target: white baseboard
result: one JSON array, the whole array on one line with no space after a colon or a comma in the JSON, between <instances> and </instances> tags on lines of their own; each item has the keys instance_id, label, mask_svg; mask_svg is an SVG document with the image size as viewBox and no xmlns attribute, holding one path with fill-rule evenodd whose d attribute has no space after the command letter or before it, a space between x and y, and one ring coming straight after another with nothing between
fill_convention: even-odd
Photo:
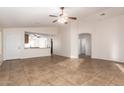
<instances>
[{"instance_id":1,"label":"white baseboard","mask_svg":"<svg viewBox=\"0 0 124 93\"><path fill-rule=\"evenodd\" d=\"M78 58L78 56L70 56L70 58Z\"/></svg>"}]
</instances>

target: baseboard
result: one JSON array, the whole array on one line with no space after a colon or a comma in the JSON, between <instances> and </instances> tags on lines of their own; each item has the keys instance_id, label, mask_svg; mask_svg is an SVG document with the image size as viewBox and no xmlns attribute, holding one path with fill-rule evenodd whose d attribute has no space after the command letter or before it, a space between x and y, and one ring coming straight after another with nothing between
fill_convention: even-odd
<instances>
[{"instance_id":1,"label":"baseboard","mask_svg":"<svg viewBox=\"0 0 124 93\"><path fill-rule=\"evenodd\" d=\"M55 56L53 55L63 57L67 58L71 58L70 57L61 55L55 54L52 55Z\"/></svg>"},{"instance_id":2,"label":"baseboard","mask_svg":"<svg viewBox=\"0 0 124 93\"><path fill-rule=\"evenodd\" d=\"M92 59L101 60L107 61L110 62L120 63L124 63L124 61L120 60L112 59L104 58L92 57L91 56Z\"/></svg>"},{"instance_id":3,"label":"baseboard","mask_svg":"<svg viewBox=\"0 0 124 93\"><path fill-rule=\"evenodd\" d=\"M70 56L70 58L76 58L77 59L79 57L75 56Z\"/></svg>"},{"instance_id":4,"label":"baseboard","mask_svg":"<svg viewBox=\"0 0 124 93\"><path fill-rule=\"evenodd\" d=\"M8 59L4 58L3 61L15 60L26 59L34 58L45 57L51 56L52 55L47 55L45 56L37 56L25 57L16 58Z\"/></svg>"}]
</instances>

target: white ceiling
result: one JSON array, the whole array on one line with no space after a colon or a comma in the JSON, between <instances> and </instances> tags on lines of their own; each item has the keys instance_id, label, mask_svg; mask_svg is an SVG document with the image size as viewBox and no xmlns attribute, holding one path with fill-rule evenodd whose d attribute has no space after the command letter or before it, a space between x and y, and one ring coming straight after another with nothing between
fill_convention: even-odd
<instances>
[{"instance_id":1,"label":"white ceiling","mask_svg":"<svg viewBox=\"0 0 124 93\"><path fill-rule=\"evenodd\" d=\"M93 15L87 15L89 16L85 17L85 20L94 21L98 20L100 20L98 21L103 20L107 18L111 18L117 16L124 15L124 8L118 7L119 8L112 7L114 8L106 8L102 10L98 11L97 12L92 14ZM106 15L100 15L104 13Z\"/></svg>"},{"instance_id":2,"label":"white ceiling","mask_svg":"<svg viewBox=\"0 0 124 93\"><path fill-rule=\"evenodd\" d=\"M52 18L48 16L48 15L52 14L57 15L60 11L59 7L0 7L0 26L3 27L29 27L27 26L31 27L46 26L54 26L58 25L57 23L53 24L52 21L56 18ZM93 7L85 8L87 7L65 7L65 12L70 16L75 16L79 19L80 17L84 18L88 16L89 17L90 15L92 19L93 18L92 15L95 16L92 14L98 14L105 11L106 10L111 10L111 8L95 7L91 8ZM115 9L116 11L116 13L113 12L115 11L108 11L108 13L110 12L113 16L113 14L118 14L123 12L124 14L124 8L118 8L120 9ZM96 15L94 18L95 18L98 16Z\"/></svg>"}]
</instances>

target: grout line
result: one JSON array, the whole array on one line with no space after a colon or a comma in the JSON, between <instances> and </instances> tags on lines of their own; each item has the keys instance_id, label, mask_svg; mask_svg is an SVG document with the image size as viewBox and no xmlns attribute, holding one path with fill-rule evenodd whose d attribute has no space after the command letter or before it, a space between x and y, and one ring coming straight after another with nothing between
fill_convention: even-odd
<instances>
[{"instance_id":1,"label":"grout line","mask_svg":"<svg viewBox=\"0 0 124 93\"><path fill-rule=\"evenodd\" d=\"M112 83L115 79L114 75L112 78L108 83L109 86L111 86L111 84L114 85Z\"/></svg>"},{"instance_id":2,"label":"grout line","mask_svg":"<svg viewBox=\"0 0 124 93\"><path fill-rule=\"evenodd\" d=\"M23 68L24 74L26 77L27 81L30 87L31 84L29 79L28 78L27 74L25 70L24 65L22 62L21 64Z\"/></svg>"},{"instance_id":3,"label":"grout line","mask_svg":"<svg viewBox=\"0 0 124 93\"><path fill-rule=\"evenodd\" d=\"M8 81L10 85L11 82L11 66L10 62L8 62L9 66L9 76Z\"/></svg>"},{"instance_id":4,"label":"grout line","mask_svg":"<svg viewBox=\"0 0 124 93\"><path fill-rule=\"evenodd\" d=\"M103 71L98 71L100 72L95 73L92 78L89 79L84 82L83 84L87 84L85 83L87 82L94 79L95 78Z\"/></svg>"},{"instance_id":5,"label":"grout line","mask_svg":"<svg viewBox=\"0 0 124 93\"><path fill-rule=\"evenodd\" d=\"M55 73L56 79L55 80L60 77L61 78L66 81L68 82L66 83L72 84L74 84L63 77L63 76L59 74L54 71L52 72ZM54 85L53 83L52 85ZM50 83L50 82L49 81L49 83Z\"/></svg>"}]
</instances>

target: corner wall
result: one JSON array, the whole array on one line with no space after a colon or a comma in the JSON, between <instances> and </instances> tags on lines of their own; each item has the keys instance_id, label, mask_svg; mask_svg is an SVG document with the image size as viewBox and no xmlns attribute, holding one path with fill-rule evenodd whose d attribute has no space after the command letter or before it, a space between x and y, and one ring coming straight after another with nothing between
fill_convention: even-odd
<instances>
[{"instance_id":1,"label":"corner wall","mask_svg":"<svg viewBox=\"0 0 124 93\"><path fill-rule=\"evenodd\" d=\"M104 18L106 19L92 21L92 20L87 21L81 20L80 24L80 28L79 33L87 33L85 32L91 33L92 37L92 58L103 59L107 60L111 60L115 61L124 62L124 42L123 44L124 38L124 25L123 27L124 21L124 15L119 15L121 16L116 16L108 18Z\"/></svg>"},{"instance_id":2,"label":"corner wall","mask_svg":"<svg viewBox=\"0 0 124 93\"><path fill-rule=\"evenodd\" d=\"M59 27L59 29L56 39L57 45L56 43L56 48L54 49L56 49L54 53L57 55L66 56L67 57L74 58L78 58L78 28L77 30L78 26L78 22L77 21L73 21L75 22L72 22L68 24L63 24L63 25Z\"/></svg>"},{"instance_id":3,"label":"corner wall","mask_svg":"<svg viewBox=\"0 0 124 93\"><path fill-rule=\"evenodd\" d=\"M2 64L3 60L3 40L2 35L3 37L2 33L3 35L2 28L0 28L0 66Z\"/></svg>"},{"instance_id":4,"label":"corner wall","mask_svg":"<svg viewBox=\"0 0 124 93\"><path fill-rule=\"evenodd\" d=\"M54 54L63 56L70 57L70 50L71 52L70 48L71 50L70 42L71 44L70 37L70 24L68 24L66 25L60 26L59 29L57 36L55 40L55 47L54 45L55 49Z\"/></svg>"}]
</instances>

